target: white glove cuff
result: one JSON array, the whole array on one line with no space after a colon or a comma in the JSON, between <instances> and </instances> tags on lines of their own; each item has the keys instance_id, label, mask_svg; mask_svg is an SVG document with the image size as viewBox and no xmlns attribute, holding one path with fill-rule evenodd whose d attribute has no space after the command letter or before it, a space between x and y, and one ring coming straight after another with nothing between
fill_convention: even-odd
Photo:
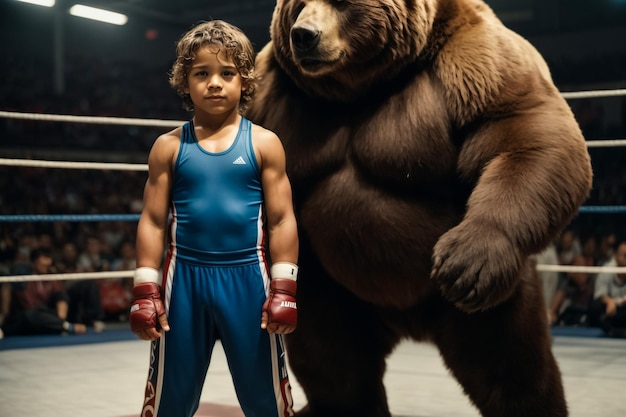
<instances>
[{"instance_id":1,"label":"white glove cuff","mask_svg":"<svg viewBox=\"0 0 626 417\"><path fill-rule=\"evenodd\" d=\"M150 267L140 267L135 270L134 275L134 285L147 282L155 283L159 283L160 279L158 270Z\"/></svg>"},{"instance_id":2,"label":"white glove cuff","mask_svg":"<svg viewBox=\"0 0 626 417\"><path fill-rule=\"evenodd\" d=\"M291 279L295 281L297 280L298 266L294 264L287 262L277 262L271 266L270 270L270 274L272 278L282 278Z\"/></svg>"}]
</instances>

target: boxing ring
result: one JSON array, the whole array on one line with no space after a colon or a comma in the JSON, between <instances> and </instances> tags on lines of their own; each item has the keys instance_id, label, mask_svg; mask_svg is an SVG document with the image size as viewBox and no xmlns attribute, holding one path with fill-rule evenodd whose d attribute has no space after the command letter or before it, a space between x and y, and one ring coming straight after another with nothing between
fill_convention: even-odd
<instances>
[{"instance_id":1,"label":"boxing ring","mask_svg":"<svg viewBox=\"0 0 626 417\"><path fill-rule=\"evenodd\" d=\"M181 120L172 120L108 117L101 117L0 111L0 118L21 120L84 124L174 128L186 123ZM147 171L147 164L87 162L58 161L0 158L0 166L27 167L58 169L98 170L119 171ZM0 223L23 222L98 222L121 221L137 222L140 214L25 214L0 214ZM626 267L606 267L600 266L586 267L538 264L536 269L541 272L576 272L596 274L600 272L625 273ZM99 279L104 278L132 278L133 270L127 271L112 271L89 273L63 274L47 274L45 280ZM566 100L588 99L626 96L626 89L615 89L613 90L601 90L570 92L561 93ZM582 205L577 213L612 214L626 214L626 206L604 206ZM626 147L626 139L613 139L609 140L587 140L587 148L601 148ZM0 276L0 282L19 282L42 279L40 275L16 275L12 276ZM137 190L137 195L141 195L142 190Z\"/></svg>"},{"instance_id":2,"label":"boxing ring","mask_svg":"<svg viewBox=\"0 0 626 417\"><path fill-rule=\"evenodd\" d=\"M100 344L11 350L0 352L0 416L36 415L110 417L129 417L139 411L148 363L148 344L138 339ZM553 349L563 371L565 387L572 417L623 415L626 410L621 397L626 378L626 358L623 354L626 340L562 338L556 337ZM448 374L435 350L425 345L404 343L389 358L385 382L388 392L390 408L395 417L435 416L478 417L477 413ZM242 417L232 386L225 358L218 347L215 353L203 392L197 417ZM96 117L0 111L0 118L75 124L173 128L185 121L105 117ZM72 214L20 213L16 214L0 214L0 224L51 223L138 222L139 213L92 213ZM62 161L0 158L0 167L23 167L61 170L126 171L144 175L147 171L147 164ZM85 273L0 276L0 284L24 281L132 278L134 270ZM597 266L585 267L538 264L537 271L600 273L605 272L626 273L626 268ZM626 96L625 89L563 93L568 100ZM583 205L578 213L594 216L626 213L626 206L592 206ZM613 148L626 146L626 139L588 140L588 148ZM292 379L296 410L305 404L305 398L296 381ZM141 197L143 189L136 189L137 197ZM77 340L83 336L67 336Z\"/></svg>"}]
</instances>

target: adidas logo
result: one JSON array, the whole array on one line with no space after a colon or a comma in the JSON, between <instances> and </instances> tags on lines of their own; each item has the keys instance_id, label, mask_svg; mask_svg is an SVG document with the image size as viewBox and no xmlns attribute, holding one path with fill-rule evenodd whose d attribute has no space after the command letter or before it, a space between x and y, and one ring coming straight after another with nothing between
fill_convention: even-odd
<instances>
[{"instance_id":1,"label":"adidas logo","mask_svg":"<svg viewBox=\"0 0 626 417\"><path fill-rule=\"evenodd\" d=\"M240 165L245 165L246 163L242 157L240 155L233 163L233 164Z\"/></svg>"}]
</instances>

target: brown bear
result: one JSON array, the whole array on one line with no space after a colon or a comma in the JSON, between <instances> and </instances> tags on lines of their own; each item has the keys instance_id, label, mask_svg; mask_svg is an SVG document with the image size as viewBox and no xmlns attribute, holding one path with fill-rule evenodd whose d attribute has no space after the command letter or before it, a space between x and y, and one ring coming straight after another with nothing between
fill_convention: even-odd
<instances>
[{"instance_id":1,"label":"brown bear","mask_svg":"<svg viewBox=\"0 0 626 417\"><path fill-rule=\"evenodd\" d=\"M383 381L386 358L403 338L435 344L444 362L483 417L563 417L568 414L560 372L553 356L541 286L531 256L544 248L572 219L590 191L592 172L584 139L568 105L554 85L547 65L530 43L505 27L482 0L278 0L270 26L271 40L257 55L258 94L245 115L277 133L284 144L301 235L298 329L286 339L290 365L309 402L296 415L311 417L390 417Z\"/></svg>"}]
</instances>

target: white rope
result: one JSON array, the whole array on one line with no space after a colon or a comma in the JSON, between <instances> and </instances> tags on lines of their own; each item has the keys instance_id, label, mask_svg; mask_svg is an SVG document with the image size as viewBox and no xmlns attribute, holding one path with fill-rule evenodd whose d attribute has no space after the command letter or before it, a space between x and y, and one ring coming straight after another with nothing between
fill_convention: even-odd
<instances>
[{"instance_id":1,"label":"white rope","mask_svg":"<svg viewBox=\"0 0 626 417\"><path fill-rule=\"evenodd\" d=\"M618 139L614 140L596 140L586 141L586 143L587 147L591 148L600 147L619 147L626 146L626 139Z\"/></svg>"},{"instance_id":2,"label":"white rope","mask_svg":"<svg viewBox=\"0 0 626 417\"><path fill-rule=\"evenodd\" d=\"M144 126L167 127L178 127L185 123L184 121L131 118L109 117L80 116L70 115L46 114L30 113L18 112L0 111L0 117L27 120L34 120L60 122L70 122L92 124L106 124L132 126Z\"/></svg>"},{"instance_id":3,"label":"white rope","mask_svg":"<svg viewBox=\"0 0 626 417\"><path fill-rule=\"evenodd\" d=\"M591 266L587 267L583 266L550 265L549 265L539 264L535 267L538 271L551 272L560 272L583 273L588 273L595 274L603 272L603 273L626 274L626 267L598 266Z\"/></svg>"},{"instance_id":4,"label":"white rope","mask_svg":"<svg viewBox=\"0 0 626 417\"><path fill-rule=\"evenodd\" d=\"M39 167L54 168L77 169L119 170L134 171L148 171L148 164L112 163L79 162L51 161L38 160L12 159L0 158L0 166L22 166Z\"/></svg>"},{"instance_id":5,"label":"white rope","mask_svg":"<svg viewBox=\"0 0 626 417\"><path fill-rule=\"evenodd\" d=\"M594 98L605 97L626 96L626 89L617 89L613 90L600 90L590 91L568 92L561 92L562 96L566 99L573 99Z\"/></svg>"},{"instance_id":6,"label":"white rope","mask_svg":"<svg viewBox=\"0 0 626 417\"><path fill-rule=\"evenodd\" d=\"M114 125L137 126L170 127L178 127L185 123L185 121L173 120L130 118L95 116L83 116L19 112L5 111L0 111L0 118L9 118L27 120L33 120L59 122L70 122L92 124L105 124ZM615 89L613 90L597 90L573 92L562 92L561 95L566 99L573 99L594 98L607 97L626 96L626 89Z\"/></svg>"},{"instance_id":7,"label":"white rope","mask_svg":"<svg viewBox=\"0 0 626 417\"><path fill-rule=\"evenodd\" d=\"M84 280L110 278L131 278L134 274L134 270L129 270L125 271L116 271L94 272L77 273L55 274L16 275L0 277L0 283L13 282L43 281L74 280Z\"/></svg>"},{"instance_id":8,"label":"white rope","mask_svg":"<svg viewBox=\"0 0 626 417\"><path fill-rule=\"evenodd\" d=\"M13 282L41 281L72 280L102 279L111 278L132 278L134 275L134 270L127 270L123 271L111 271L84 273L53 274L35 275L24 275L0 276L0 283ZM626 267L595 266L593 267L573 266L557 265L537 264L536 267L537 271L554 272L592 273L594 274L602 272L607 273L626 274Z\"/></svg>"},{"instance_id":9,"label":"white rope","mask_svg":"<svg viewBox=\"0 0 626 417\"><path fill-rule=\"evenodd\" d=\"M21 166L51 168L78 169L107 170L148 171L148 164L114 163L79 162L55 161L0 158L0 166ZM626 146L626 139L618 139L616 140L592 140L586 142L587 147L591 148L602 147L621 147Z\"/></svg>"}]
</instances>

